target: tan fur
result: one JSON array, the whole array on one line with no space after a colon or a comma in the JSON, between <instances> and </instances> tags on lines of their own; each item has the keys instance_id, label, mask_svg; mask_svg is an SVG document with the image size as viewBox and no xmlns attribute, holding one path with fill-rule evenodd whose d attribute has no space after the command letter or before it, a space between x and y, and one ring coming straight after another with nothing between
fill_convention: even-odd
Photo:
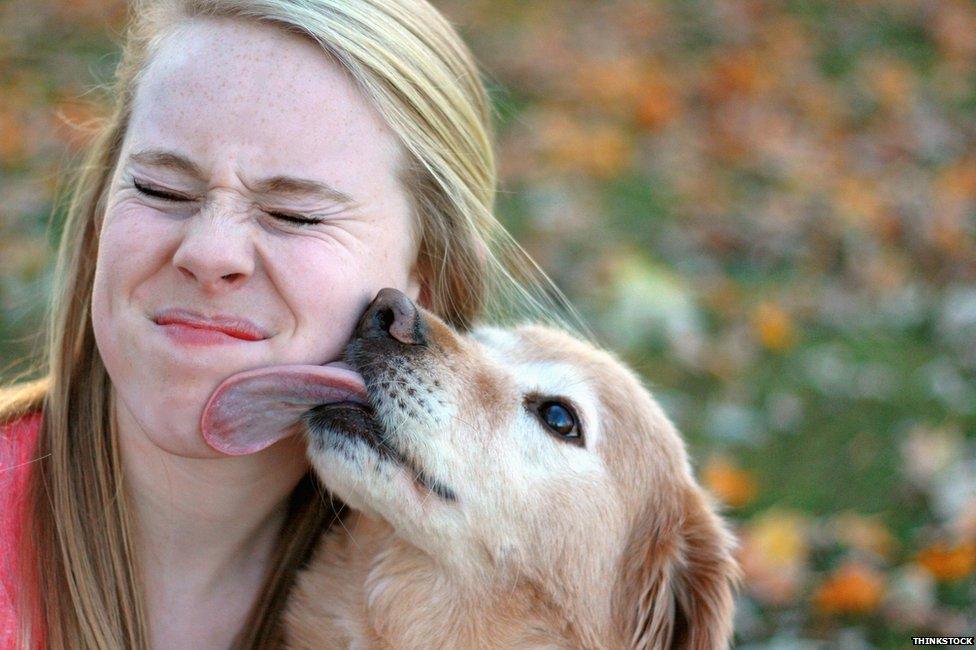
<instances>
[{"instance_id":1,"label":"tan fur","mask_svg":"<svg viewBox=\"0 0 976 650\"><path fill-rule=\"evenodd\" d=\"M454 473L433 461L423 445L410 452L411 460L459 489L457 503L443 503L420 487L402 492L401 510L354 512L324 540L308 570L300 575L286 615L286 637L291 648L487 648L725 648L732 638L733 590L740 574L732 555L734 540L691 473L684 445L666 416L635 375L610 354L546 327L524 326L479 343L453 333L427 312L433 344L419 356L411 355L411 389L459 404L455 426L464 436L432 426L423 441L448 457L475 461L465 471ZM599 434L584 450L566 451L565 442L540 443L541 454L564 454L576 464L552 464L553 475L523 486L506 486L493 471L519 451L507 427L518 426L523 393L517 385L529 365L553 362L570 366L595 397ZM403 420L394 437L408 449L417 440L404 430L424 425ZM327 486L348 489L338 476L321 476ZM435 392L423 378L425 369L443 386ZM595 453L592 465L580 454ZM581 467L579 476L563 467ZM380 475L363 480L391 480ZM457 509L465 516L448 518Z\"/></svg>"},{"instance_id":2,"label":"tan fur","mask_svg":"<svg viewBox=\"0 0 976 650\"><path fill-rule=\"evenodd\" d=\"M560 635L548 632L552 619L548 604L527 585L482 601L473 593L466 599L432 559L397 538L388 525L354 512L346 523L347 534L331 535L320 548L292 597L286 619L290 647L300 650L331 648L503 648L541 647L568 648L573 646L561 643Z\"/></svg>"}]
</instances>

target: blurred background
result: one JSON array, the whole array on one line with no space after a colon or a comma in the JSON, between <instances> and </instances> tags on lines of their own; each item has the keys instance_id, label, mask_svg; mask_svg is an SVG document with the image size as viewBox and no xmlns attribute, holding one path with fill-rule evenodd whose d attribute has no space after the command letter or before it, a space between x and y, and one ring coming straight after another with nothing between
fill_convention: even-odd
<instances>
[{"instance_id":1,"label":"blurred background","mask_svg":"<svg viewBox=\"0 0 976 650\"><path fill-rule=\"evenodd\" d=\"M639 370L689 442L698 476L721 501L740 538L746 585L739 599L737 643L745 648L904 648L914 636L976 634L976 4L970 0L807 1L445 0L436 3L458 27L482 64L495 103L502 174L499 217L577 306L600 340ZM14 376L37 342L65 200L65 181L105 104L96 87L110 79L125 18L125 3L109 0L8 0L0 5L0 381Z\"/></svg>"}]
</instances>

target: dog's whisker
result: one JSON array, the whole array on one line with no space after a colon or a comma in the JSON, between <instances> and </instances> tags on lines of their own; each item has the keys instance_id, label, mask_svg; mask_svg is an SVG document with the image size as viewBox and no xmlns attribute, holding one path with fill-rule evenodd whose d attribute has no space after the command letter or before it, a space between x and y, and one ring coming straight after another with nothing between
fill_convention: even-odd
<instances>
[{"instance_id":1,"label":"dog's whisker","mask_svg":"<svg viewBox=\"0 0 976 650\"><path fill-rule=\"evenodd\" d=\"M343 512L347 507L342 501L338 501L335 496L320 483L316 481L314 484L315 489L319 497L323 502L327 500L333 511L333 517L324 528L327 531L332 529L337 523L345 530L350 541L359 547L358 543L352 533L345 525L343 521ZM341 507L336 507L337 502Z\"/></svg>"},{"instance_id":2,"label":"dog's whisker","mask_svg":"<svg viewBox=\"0 0 976 650\"><path fill-rule=\"evenodd\" d=\"M34 458L19 464L13 465L8 467L0 468L0 472L5 472L17 470L19 468L27 466L34 463L39 462L44 459L50 457L51 454L45 454L45 455Z\"/></svg>"},{"instance_id":3,"label":"dog's whisker","mask_svg":"<svg viewBox=\"0 0 976 650\"><path fill-rule=\"evenodd\" d=\"M353 545L355 545L358 550L361 550L362 548L354 535L345 524L342 518L338 518L337 520L339 524L345 532L347 537Z\"/></svg>"},{"instance_id":4,"label":"dog's whisker","mask_svg":"<svg viewBox=\"0 0 976 650\"><path fill-rule=\"evenodd\" d=\"M417 386L404 380L385 379L376 382L375 387L379 389L400 388L404 389L413 388Z\"/></svg>"},{"instance_id":5,"label":"dog's whisker","mask_svg":"<svg viewBox=\"0 0 976 650\"><path fill-rule=\"evenodd\" d=\"M514 597L517 591L519 584L520 575L520 571L517 565L516 565L510 592L509 593L509 598Z\"/></svg>"}]
</instances>

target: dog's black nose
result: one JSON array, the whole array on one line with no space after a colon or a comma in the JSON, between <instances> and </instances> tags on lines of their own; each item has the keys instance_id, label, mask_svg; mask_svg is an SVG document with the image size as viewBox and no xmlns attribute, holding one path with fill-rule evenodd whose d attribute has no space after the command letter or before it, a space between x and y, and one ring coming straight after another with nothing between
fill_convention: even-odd
<instances>
[{"instance_id":1,"label":"dog's black nose","mask_svg":"<svg viewBox=\"0 0 976 650\"><path fill-rule=\"evenodd\" d=\"M389 337L408 345L425 345L427 341L427 329L426 324L416 305L404 293L392 288L383 288L377 295L368 307L356 327L355 336L359 338L385 338Z\"/></svg>"}]
</instances>

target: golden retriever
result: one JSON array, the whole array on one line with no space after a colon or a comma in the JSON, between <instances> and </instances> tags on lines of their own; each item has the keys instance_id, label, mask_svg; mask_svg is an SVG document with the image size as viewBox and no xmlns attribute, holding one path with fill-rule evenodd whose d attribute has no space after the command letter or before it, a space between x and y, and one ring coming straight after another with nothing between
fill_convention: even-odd
<instances>
[{"instance_id":1,"label":"golden retriever","mask_svg":"<svg viewBox=\"0 0 976 650\"><path fill-rule=\"evenodd\" d=\"M733 592L740 572L733 557L734 539L693 477L682 439L640 380L614 356L557 330L533 324L509 329L484 327L462 336L395 290L385 288L370 305L345 353L345 360L356 372L330 368L309 402L325 402L305 414L310 460L324 484L354 511L325 536L307 570L300 574L286 613L287 646L304 650L330 648L449 649L488 648L725 648L732 636ZM224 423L225 437L241 436L234 424ZM268 392L267 380L256 383L255 392ZM256 448L253 438L240 444L249 451Z\"/></svg>"}]
</instances>

